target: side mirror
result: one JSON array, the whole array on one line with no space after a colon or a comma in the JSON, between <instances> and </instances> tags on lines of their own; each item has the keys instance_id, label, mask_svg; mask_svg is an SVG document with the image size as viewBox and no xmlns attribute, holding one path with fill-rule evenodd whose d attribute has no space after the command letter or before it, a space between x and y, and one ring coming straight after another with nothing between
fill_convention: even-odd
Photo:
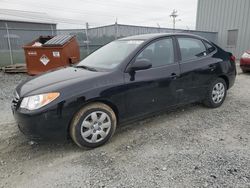
<instances>
[{"instance_id":1,"label":"side mirror","mask_svg":"<svg viewBox=\"0 0 250 188\"><path fill-rule=\"evenodd\" d=\"M152 63L149 63L151 62L147 59L139 59L137 60L131 65L130 70L131 71L143 70L148 69L152 67Z\"/></svg>"}]
</instances>

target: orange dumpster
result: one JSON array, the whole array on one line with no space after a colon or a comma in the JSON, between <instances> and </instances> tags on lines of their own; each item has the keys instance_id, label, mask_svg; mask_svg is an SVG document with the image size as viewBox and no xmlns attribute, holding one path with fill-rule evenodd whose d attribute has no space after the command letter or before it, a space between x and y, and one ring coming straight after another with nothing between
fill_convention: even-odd
<instances>
[{"instance_id":1,"label":"orange dumpster","mask_svg":"<svg viewBox=\"0 0 250 188\"><path fill-rule=\"evenodd\" d=\"M59 35L57 36L41 36L37 39L26 45L23 48L25 52L25 56L28 74L33 75L39 74L47 71L55 69L59 67L68 66L71 64L77 63L80 59L80 52L78 43L75 36L67 35Z\"/></svg>"}]
</instances>

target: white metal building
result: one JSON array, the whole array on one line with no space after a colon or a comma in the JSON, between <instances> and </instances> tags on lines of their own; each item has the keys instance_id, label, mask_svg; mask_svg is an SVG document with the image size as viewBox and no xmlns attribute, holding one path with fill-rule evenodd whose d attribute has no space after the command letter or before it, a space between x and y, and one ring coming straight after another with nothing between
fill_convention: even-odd
<instances>
[{"instance_id":1,"label":"white metal building","mask_svg":"<svg viewBox=\"0 0 250 188\"><path fill-rule=\"evenodd\" d=\"M196 26L196 30L209 31L218 32L218 44L226 50L232 52L238 59L242 55L245 50L250 49L250 0L198 0Z\"/></svg>"}]
</instances>

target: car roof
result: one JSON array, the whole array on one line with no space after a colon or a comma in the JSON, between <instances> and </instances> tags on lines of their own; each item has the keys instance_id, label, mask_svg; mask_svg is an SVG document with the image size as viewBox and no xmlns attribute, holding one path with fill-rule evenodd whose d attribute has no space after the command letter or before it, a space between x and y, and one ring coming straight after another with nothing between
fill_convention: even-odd
<instances>
[{"instance_id":1,"label":"car roof","mask_svg":"<svg viewBox=\"0 0 250 188\"><path fill-rule=\"evenodd\" d=\"M155 33L153 34L147 34L139 35L131 36L119 39L120 40L145 40L145 41L159 38L163 37L172 36L182 36L193 37L205 40L207 40L197 35L195 35L188 33Z\"/></svg>"}]
</instances>

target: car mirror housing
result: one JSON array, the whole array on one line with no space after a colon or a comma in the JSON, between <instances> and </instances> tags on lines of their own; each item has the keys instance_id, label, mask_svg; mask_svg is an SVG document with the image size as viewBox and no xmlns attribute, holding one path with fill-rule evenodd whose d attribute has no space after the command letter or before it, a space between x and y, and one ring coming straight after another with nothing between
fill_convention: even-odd
<instances>
[{"instance_id":1,"label":"car mirror housing","mask_svg":"<svg viewBox=\"0 0 250 188\"><path fill-rule=\"evenodd\" d=\"M147 59L139 59L135 61L132 65L129 70L132 71L143 70L148 69L152 67L152 63L149 63L151 62Z\"/></svg>"}]
</instances>

